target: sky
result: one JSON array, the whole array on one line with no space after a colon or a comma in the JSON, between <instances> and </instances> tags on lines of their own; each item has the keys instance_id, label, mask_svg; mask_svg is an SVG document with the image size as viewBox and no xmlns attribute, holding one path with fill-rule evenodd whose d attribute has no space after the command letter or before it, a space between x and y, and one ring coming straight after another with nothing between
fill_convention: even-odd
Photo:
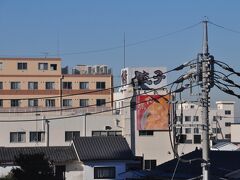
<instances>
[{"instance_id":1,"label":"sky","mask_svg":"<svg viewBox=\"0 0 240 180\"><path fill-rule=\"evenodd\" d=\"M214 24L209 24L209 48L210 52L215 58L224 62L230 65L239 71L240 24L239 22L240 14L239 8L240 4L240 0L180 0L67 0L43 0L39 1L33 0L0 0L0 57L46 57L61 57L63 66L67 65L72 67L78 64L85 64L90 65L101 64L105 64L112 68L115 81L120 77L120 70L124 65L124 33L125 35L125 57L126 67L163 66L171 69L189 60L196 58L197 54L202 51L203 28L201 21L206 19ZM214 100L233 99L228 96L219 96L218 92L212 95ZM174 79L174 73L168 79Z\"/></svg>"}]
</instances>

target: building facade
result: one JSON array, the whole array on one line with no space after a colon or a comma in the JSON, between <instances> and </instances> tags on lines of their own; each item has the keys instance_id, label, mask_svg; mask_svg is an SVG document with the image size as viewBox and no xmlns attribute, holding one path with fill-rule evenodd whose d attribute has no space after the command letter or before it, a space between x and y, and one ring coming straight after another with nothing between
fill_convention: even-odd
<instances>
[{"instance_id":1,"label":"building facade","mask_svg":"<svg viewBox=\"0 0 240 180\"><path fill-rule=\"evenodd\" d=\"M66 68L61 67L61 58L0 58L0 96L1 94L0 103L1 111L20 111L32 109L36 111L49 109L60 108L65 109L73 107L83 107L88 106L93 109L101 106L108 107L112 107L112 77L110 69L106 66L88 66L80 65L75 67L70 71Z\"/></svg>"}]
</instances>

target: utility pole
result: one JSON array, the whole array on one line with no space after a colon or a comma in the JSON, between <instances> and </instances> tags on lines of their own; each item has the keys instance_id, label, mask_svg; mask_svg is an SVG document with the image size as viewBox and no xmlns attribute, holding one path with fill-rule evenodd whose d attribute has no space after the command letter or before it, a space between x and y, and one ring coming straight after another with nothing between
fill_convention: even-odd
<instances>
[{"instance_id":1,"label":"utility pole","mask_svg":"<svg viewBox=\"0 0 240 180\"><path fill-rule=\"evenodd\" d=\"M202 105L202 124L203 122L202 129L202 157L204 162L202 164L202 170L203 180L208 180L210 179L209 172L210 167L209 154L210 150L209 137L209 94L210 90L209 75L210 75L209 70L209 61L208 42L208 28L207 23L209 22L205 20L204 22L203 20L204 32L203 46L202 63L202 99L201 97Z\"/></svg>"}]
</instances>

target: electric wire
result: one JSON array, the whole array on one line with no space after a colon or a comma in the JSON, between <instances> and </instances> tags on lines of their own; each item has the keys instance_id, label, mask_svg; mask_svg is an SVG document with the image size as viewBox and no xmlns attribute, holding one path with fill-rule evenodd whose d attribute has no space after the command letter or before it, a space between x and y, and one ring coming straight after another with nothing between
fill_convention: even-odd
<instances>
[{"instance_id":1,"label":"electric wire","mask_svg":"<svg viewBox=\"0 0 240 180\"><path fill-rule=\"evenodd\" d=\"M36 98L21 98L17 100L24 100L41 99L47 99L63 97L67 97L80 95L84 95L88 94L101 92L106 91L112 90L123 87L129 85L130 85L133 83L131 82L124 85L121 85L109 88L103 89L93 90L89 90L86 92L77 93L67 94L52 96L47 96ZM174 71L178 71L181 70L186 67L192 65L191 62L195 60L194 59L192 60L191 60L177 67L162 73L162 75L164 75ZM4 101L5 100L10 100L12 99L8 99L4 98L6 99L2 98L4 99L0 99ZM149 77L149 79L154 78L154 75L153 77ZM66 90L68 89L64 89L62 90Z\"/></svg>"},{"instance_id":2,"label":"electric wire","mask_svg":"<svg viewBox=\"0 0 240 180\"><path fill-rule=\"evenodd\" d=\"M239 31L225 27L226 26L219 25L213 22L209 21L208 22L208 23L220 28L234 33L240 34L240 31Z\"/></svg>"},{"instance_id":3,"label":"electric wire","mask_svg":"<svg viewBox=\"0 0 240 180\"><path fill-rule=\"evenodd\" d=\"M76 115L72 115L57 117L47 118L48 121L59 120L67 119L77 117L81 117L86 115L84 114L78 114ZM14 122L28 122L35 121L33 122L38 121L43 121L43 119L26 119L28 120L24 119L26 120L0 120L0 123L5 122L3 123ZM116 110L127 108L132 106L131 104L129 105L123 106L120 108L114 108L106 110L95 112L89 113L92 115L97 114L101 114L106 112L110 112ZM137 103L136 102L136 107L139 103L140 104L151 101L153 100L151 99L148 100ZM160 96L165 96L170 95L170 92L169 92L165 94L163 94ZM186 87L187 90L190 87Z\"/></svg>"}]
</instances>

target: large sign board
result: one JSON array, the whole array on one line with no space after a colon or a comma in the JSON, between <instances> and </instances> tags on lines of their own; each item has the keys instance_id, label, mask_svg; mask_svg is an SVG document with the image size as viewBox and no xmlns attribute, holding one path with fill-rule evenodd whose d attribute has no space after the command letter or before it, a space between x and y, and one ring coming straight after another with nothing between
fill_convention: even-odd
<instances>
[{"instance_id":1,"label":"large sign board","mask_svg":"<svg viewBox=\"0 0 240 180\"><path fill-rule=\"evenodd\" d=\"M166 68L164 67L139 67L137 68L126 68L121 70L121 85L126 87L132 83L135 79L138 83L138 85L140 89L144 90L160 88L167 84L166 74L165 76L164 72L166 72Z\"/></svg>"},{"instance_id":2,"label":"large sign board","mask_svg":"<svg viewBox=\"0 0 240 180\"><path fill-rule=\"evenodd\" d=\"M168 130L168 126L169 118L168 114L170 109L169 103L169 95L165 96L157 95L139 95L141 96L137 96L136 102L137 104L136 109L137 107L137 130Z\"/></svg>"}]
</instances>

